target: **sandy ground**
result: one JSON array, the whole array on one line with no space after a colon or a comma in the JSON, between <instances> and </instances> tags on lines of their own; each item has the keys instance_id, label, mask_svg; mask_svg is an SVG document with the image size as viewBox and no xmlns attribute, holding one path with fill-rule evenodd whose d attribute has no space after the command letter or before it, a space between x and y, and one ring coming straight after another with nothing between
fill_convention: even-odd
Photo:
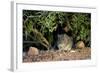
<instances>
[{"instance_id":1,"label":"sandy ground","mask_svg":"<svg viewBox=\"0 0 100 73\"><path fill-rule=\"evenodd\" d=\"M23 61L24 63L35 62L41 62L54 61L63 61L76 60L80 60L91 59L91 49L87 47L83 49L79 49L68 51L70 52L66 51L53 50L47 51L40 51L38 55L32 56L24 55L23 57Z\"/></svg>"}]
</instances>

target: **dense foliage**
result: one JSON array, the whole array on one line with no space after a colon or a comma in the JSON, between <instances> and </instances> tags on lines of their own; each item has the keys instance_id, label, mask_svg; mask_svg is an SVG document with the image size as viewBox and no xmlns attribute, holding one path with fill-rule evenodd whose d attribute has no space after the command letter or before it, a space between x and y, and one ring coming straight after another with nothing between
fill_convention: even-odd
<instances>
[{"instance_id":1,"label":"dense foliage","mask_svg":"<svg viewBox=\"0 0 100 73\"><path fill-rule=\"evenodd\" d=\"M91 42L90 44L91 36L91 18L90 14L86 13L74 13L69 17L70 23L70 25L72 29L71 28L72 34L72 36L75 41L76 42L80 40L84 41L86 45L86 46L90 46Z\"/></svg>"},{"instance_id":2,"label":"dense foliage","mask_svg":"<svg viewBox=\"0 0 100 73\"><path fill-rule=\"evenodd\" d=\"M39 46L39 43L46 48L49 48L55 40L54 36L55 36L58 34L54 35L54 31L55 33L60 25L60 29L67 30L69 31L65 31L66 34L70 33L72 35L69 35L73 38L74 42L75 43L80 40L84 41L86 45L86 46L90 46L91 34L90 30L91 28L90 21L91 23L91 15L88 13L70 13L64 12L48 11L37 11L27 10L23 10L23 41L24 47L29 44L31 43L27 43L27 44L25 43L29 41L33 42L30 44L33 44L35 42L36 45ZM38 45L36 44L37 42L38 44ZM63 30L59 30L61 31Z\"/></svg>"}]
</instances>

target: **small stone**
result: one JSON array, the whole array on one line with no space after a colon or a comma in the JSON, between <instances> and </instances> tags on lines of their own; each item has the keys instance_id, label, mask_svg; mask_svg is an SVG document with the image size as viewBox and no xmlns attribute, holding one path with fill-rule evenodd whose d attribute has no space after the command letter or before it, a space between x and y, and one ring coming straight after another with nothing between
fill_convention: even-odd
<instances>
[{"instance_id":1,"label":"small stone","mask_svg":"<svg viewBox=\"0 0 100 73\"><path fill-rule=\"evenodd\" d=\"M85 48L85 45L83 41L79 41L78 43L77 41L76 48L81 49Z\"/></svg>"},{"instance_id":2,"label":"small stone","mask_svg":"<svg viewBox=\"0 0 100 73\"><path fill-rule=\"evenodd\" d=\"M34 56L39 54L39 50L35 47L30 47L28 53L27 52L28 56Z\"/></svg>"},{"instance_id":3,"label":"small stone","mask_svg":"<svg viewBox=\"0 0 100 73\"><path fill-rule=\"evenodd\" d=\"M69 51L72 52L73 52L73 53L77 51L73 50Z\"/></svg>"}]
</instances>

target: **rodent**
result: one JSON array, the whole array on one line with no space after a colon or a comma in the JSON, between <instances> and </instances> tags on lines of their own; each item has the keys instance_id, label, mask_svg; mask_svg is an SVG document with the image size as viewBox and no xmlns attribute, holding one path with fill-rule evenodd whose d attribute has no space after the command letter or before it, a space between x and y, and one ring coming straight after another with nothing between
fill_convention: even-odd
<instances>
[{"instance_id":1,"label":"rodent","mask_svg":"<svg viewBox=\"0 0 100 73\"><path fill-rule=\"evenodd\" d=\"M72 47L73 43L71 38L66 34L59 34L58 36L57 45L60 51L61 50L70 51Z\"/></svg>"}]
</instances>

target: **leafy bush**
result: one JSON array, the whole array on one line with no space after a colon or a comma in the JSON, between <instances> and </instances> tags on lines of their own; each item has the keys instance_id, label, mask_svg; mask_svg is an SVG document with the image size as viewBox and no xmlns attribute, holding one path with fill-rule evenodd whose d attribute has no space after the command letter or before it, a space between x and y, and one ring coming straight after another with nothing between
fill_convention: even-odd
<instances>
[{"instance_id":1,"label":"leafy bush","mask_svg":"<svg viewBox=\"0 0 100 73\"><path fill-rule=\"evenodd\" d=\"M49 48L53 42L54 41L55 41L54 37L53 32L57 31L58 26L61 26L60 30L61 29L63 29L65 27L69 28L69 31L71 31L71 36L73 39L75 44L76 42L81 40L85 42L86 46L90 46L91 32L91 24L90 26L91 18L90 20L91 16L89 13L72 13L64 12L48 11L37 11L27 10L23 10L23 41L31 41L35 42L33 41L37 42L37 41L41 43L39 44L41 44L47 48ZM68 32L64 32L67 34L68 34ZM24 44L23 46L25 46Z\"/></svg>"},{"instance_id":2,"label":"leafy bush","mask_svg":"<svg viewBox=\"0 0 100 73\"><path fill-rule=\"evenodd\" d=\"M71 28L72 33L72 37L73 37L75 42L80 41L81 40L85 42L86 46L90 46L91 34L91 29L90 31L91 27L91 18L90 14L86 13L73 13L71 16L70 21L70 25L72 29Z\"/></svg>"}]
</instances>

